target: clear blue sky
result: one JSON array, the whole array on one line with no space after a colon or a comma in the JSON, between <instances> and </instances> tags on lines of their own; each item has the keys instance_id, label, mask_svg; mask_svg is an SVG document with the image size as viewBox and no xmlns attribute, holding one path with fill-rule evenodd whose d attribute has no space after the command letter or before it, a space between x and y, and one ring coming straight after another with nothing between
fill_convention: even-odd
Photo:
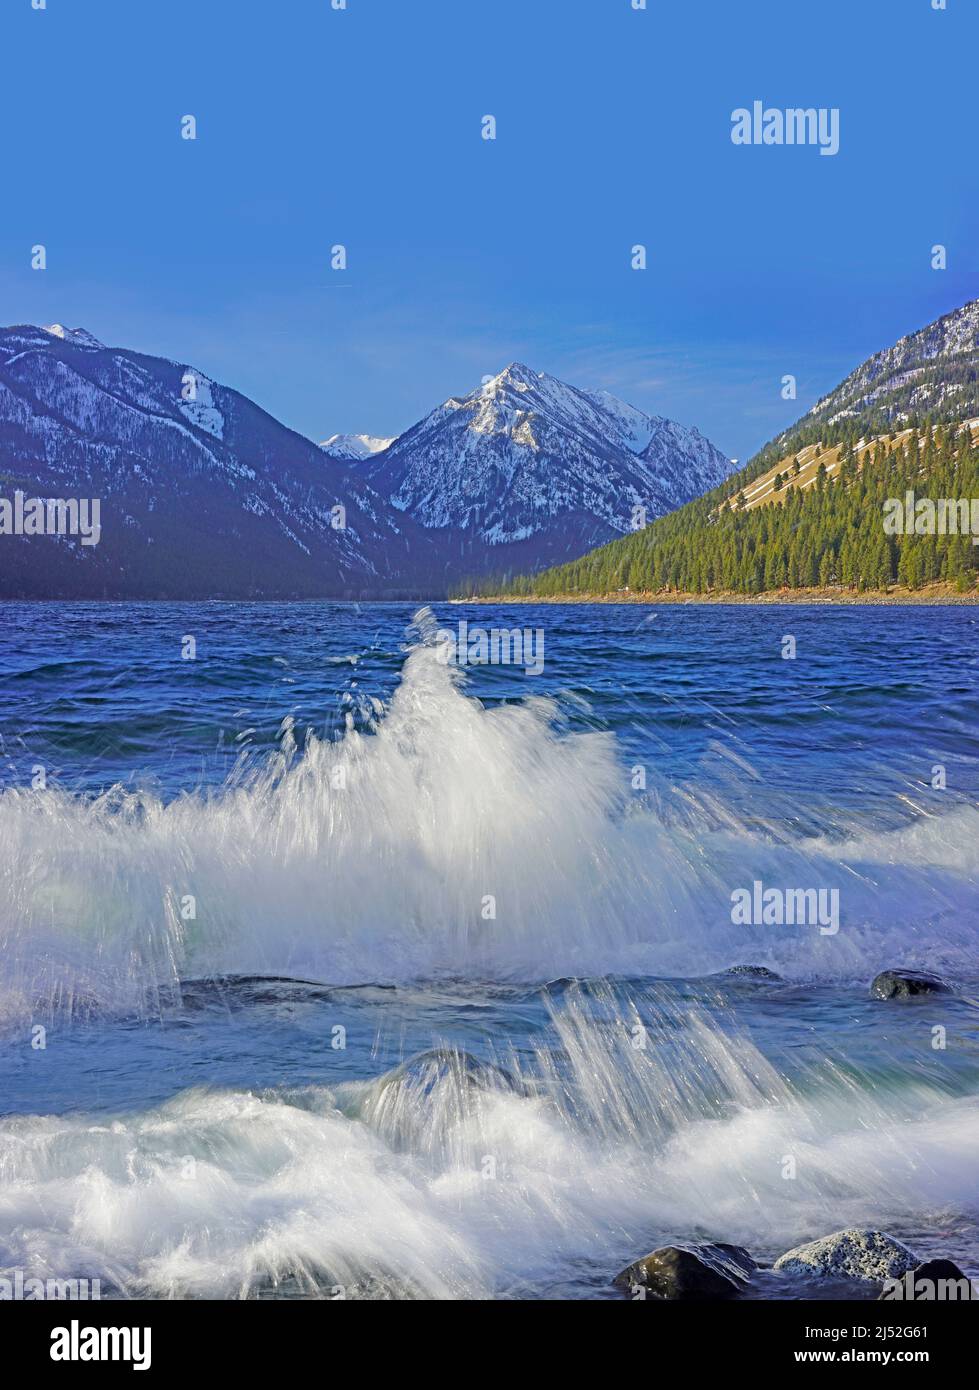
<instances>
[{"instance_id":1,"label":"clear blue sky","mask_svg":"<svg viewBox=\"0 0 979 1390\"><path fill-rule=\"evenodd\" d=\"M27 0L3 0L0 28L4 69L0 321L80 324L107 342L183 360L243 391L290 425L317 439L338 430L396 434L448 395L467 390L514 358L701 428L728 454L743 459L867 355L979 293L975 56L979 50L979 2L950 0L944 13L922 0L652 0L644 13L627 0L348 0L345 12L325 0L53 0L40 12ZM813 148L738 148L730 142L731 111L761 98L767 105L840 107L841 153L826 158ZM346 244L350 265L343 277L328 268L331 245ZM631 271L628 252L639 241L648 247L648 271ZM49 269L30 270L30 246L47 245ZM930 247L948 245L949 270L931 270ZM780 378L798 376L798 403L780 399ZM197 142L180 139L180 117L197 116ZM497 116L498 140L480 138L483 115Z\"/></svg>"}]
</instances>

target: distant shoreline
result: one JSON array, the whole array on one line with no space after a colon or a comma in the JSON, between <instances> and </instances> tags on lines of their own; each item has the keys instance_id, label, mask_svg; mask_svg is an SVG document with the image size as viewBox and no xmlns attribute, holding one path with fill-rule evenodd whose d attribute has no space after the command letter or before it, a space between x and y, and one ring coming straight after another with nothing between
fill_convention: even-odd
<instances>
[{"instance_id":1,"label":"distant shoreline","mask_svg":"<svg viewBox=\"0 0 979 1390\"><path fill-rule=\"evenodd\" d=\"M729 605L770 605L885 606L973 606L979 604L979 591L960 593L947 584L933 584L914 591L896 587L886 591L843 591L837 588L816 588L769 591L752 596L732 591L703 594L679 592L620 592L600 594L583 593L542 596L502 595L456 599L451 602L478 605L542 605L617 604L656 605L661 604L718 606Z\"/></svg>"},{"instance_id":2,"label":"distant shoreline","mask_svg":"<svg viewBox=\"0 0 979 1390\"><path fill-rule=\"evenodd\" d=\"M459 598L423 593L393 597L389 595L252 596L144 597L33 597L0 595L0 606L33 604L94 606L107 607L157 604L175 606L222 605L230 606L257 605L347 604L352 605L514 605L701 605L708 606L757 605L896 606L974 606L979 604L979 589L960 594L950 585L938 582L913 591L895 586L887 591L842 591L836 587L768 591L753 596L731 591L702 594L683 592L643 592L585 593L538 596L497 595Z\"/></svg>"}]
</instances>

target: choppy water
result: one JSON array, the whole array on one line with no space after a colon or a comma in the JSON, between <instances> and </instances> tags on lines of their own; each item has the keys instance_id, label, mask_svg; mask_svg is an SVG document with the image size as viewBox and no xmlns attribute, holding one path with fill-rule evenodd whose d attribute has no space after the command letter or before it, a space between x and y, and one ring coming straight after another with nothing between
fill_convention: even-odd
<instances>
[{"instance_id":1,"label":"choppy water","mask_svg":"<svg viewBox=\"0 0 979 1390\"><path fill-rule=\"evenodd\" d=\"M122 1293L480 1297L606 1296L620 1266L667 1239L735 1239L763 1259L848 1223L879 1223L925 1254L946 1254L979 1274L979 900L979 689L973 609L441 608L438 622L542 628L546 657L540 677L502 666L451 672L403 605L22 605L0 614L0 1268L95 1277ZM840 928L732 925L731 892L758 879L770 887L839 889ZM905 964L946 972L957 994L900 1003L871 1001L867 982L880 967ZM716 974L737 962L767 965L781 982ZM768 1273L758 1293L809 1294Z\"/></svg>"}]
</instances>

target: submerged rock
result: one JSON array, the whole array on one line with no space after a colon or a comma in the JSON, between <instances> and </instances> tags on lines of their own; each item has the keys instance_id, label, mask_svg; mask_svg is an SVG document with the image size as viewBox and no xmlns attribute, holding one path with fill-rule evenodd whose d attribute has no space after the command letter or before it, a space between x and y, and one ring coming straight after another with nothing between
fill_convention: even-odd
<instances>
[{"instance_id":1,"label":"submerged rock","mask_svg":"<svg viewBox=\"0 0 979 1390\"><path fill-rule=\"evenodd\" d=\"M775 982L782 982L782 977L775 972L764 966L747 964L738 964L730 967L723 971L724 975L750 978Z\"/></svg>"},{"instance_id":2,"label":"submerged rock","mask_svg":"<svg viewBox=\"0 0 979 1390\"><path fill-rule=\"evenodd\" d=\"M974 1282L952 1261L945 1259L934 1259L922 1263L902 1278L891 1278L886 1281L877 1301L979 1301L979 1282Z\"/></svg>"},{"instance_id":3,"label":"submerged rock","mask_svg":"<svg viewBox=\"0 0 979 1390\"><path fill-rule=\"evenodd\" d=\"M873 980L870 988L871 996L880 999L901 998L919 995L952 992L951 986L938 976L925 972L895 969L882 971Z\"/></svg>"},{"instance_id":4,"label":"submerged rock","mask_svg":"<svg viewBox=\"0 0 979 1390\"><path fill-rule=\"evenodd\" d=\"M342 1111L367 1123L397 1150L427 1154L457 1165L459 1134L502 1095L525 1095L524 1084L500 1066L447 1046L424 1051L369 1082L351 1082L336 1087L337 1102Z\"/></svg>"},{"instance_id":5,"label":"submerged rock","mask_svg":"<svg viewBox=\"0 0 979 1390\"><path fill-rule=\"evenodd\" d=\"M919 1264L918 1258L903 1243L880 1231L852 1228L843 1230L790 1250L776 1260L774 1266L776 1271L812 1276L824 1276L869 1281L899 1278Z\"/></svg>"},{"instance_id":6,"label":"submerged rock","mask_svg":"<svg viewBox=\"0 0 979 1390\"><path fill-rule=\"evenodd\" d=\"M660 1248L623 1270L613 1281L616 1285L629 1291L644 1290L654 1297L667 1300L714 1300L735 1296L748 1284L751 1273L758 1267L746 1249L721 1242L683 1246L675 1245Z\"/></svg>"},{"instance_id":7,"label":"submerged rock","mask_svg":"<svg viewBox=\"0 0 979 1390\"><path fill-rule=\"evenodd\" d=\"M468 1089L517 1091L518 1087L510 1073L493 1063L483 1061L462 1050L440 1047L419 1053L377 1079L376 1086L384 1088L393 1086L426 1095L446 1084Z\"/></svg>"}]
</instances>

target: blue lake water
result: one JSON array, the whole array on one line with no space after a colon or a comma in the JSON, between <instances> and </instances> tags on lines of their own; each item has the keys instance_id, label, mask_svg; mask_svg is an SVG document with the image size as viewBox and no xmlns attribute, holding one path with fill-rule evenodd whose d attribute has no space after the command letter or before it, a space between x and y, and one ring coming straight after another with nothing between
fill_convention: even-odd
<instances>
[{"instance_id":1,"label":"blue lake water","mask_svg":"<svg viewBox=\"0 0 979 1390\"><path fill-rule=\"evenodd\" d=\"M606 1297L621 1266L666 1240L738 1240L761 1261L848 1224L874 1225L979 1274L979 810L979 628L974 608L443 606L416 622L410 605L298 604L6 604L0 618L0 1269L102 1278L106 1290L154 1296ZM444 663L434 633L462 623L542 633L544 669ZM732 894L754 886L837 896L834 921L799 925L732 921ZM940 971L955 992L905 1001L871 1000L867 985L887 965ZM766 1271L755 1282L757 1297L821 1294ZM779 979L722 974L737 963L767 966Z\"/></svg>"}]
</instances>

